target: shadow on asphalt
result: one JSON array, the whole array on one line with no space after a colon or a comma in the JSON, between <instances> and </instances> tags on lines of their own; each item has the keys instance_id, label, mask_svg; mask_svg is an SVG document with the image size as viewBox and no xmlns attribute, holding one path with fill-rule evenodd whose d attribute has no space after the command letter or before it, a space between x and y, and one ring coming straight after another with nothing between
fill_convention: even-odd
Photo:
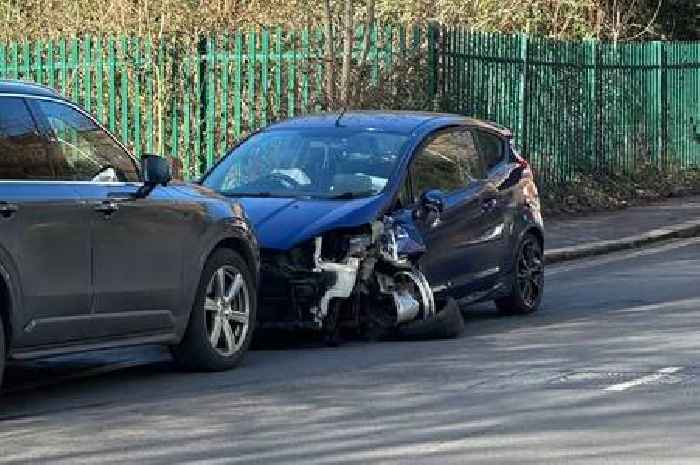
<instances>
[{"instance_id":1,"label":"shadow on asphalt","mask_svg":"<svg viewBox=\"0 0 700 465\"><path fill-rule=\"evenodd\" d=\"M45 390L47 394L64 389L69 390L78 385L98 384L127 381L142 377L146 379L161 376L165 374L182 374L172 361L166 348L158 347L136 347L134 348L107 350L32 361L11 362L6 368L2 392L4 402L10 396L32 391L38 394ZM297 351L313 349L326 349L327 347L319 333L312 331L265 331L257 335L251 348L252 351ZM467 325L466 337L476 329L469 324L485 320L513 319L500 315L491 304L480 304L461 309ZM348 338L341 347L363 345L374 342L355 338Z\"/></svg>"}]
</instances>

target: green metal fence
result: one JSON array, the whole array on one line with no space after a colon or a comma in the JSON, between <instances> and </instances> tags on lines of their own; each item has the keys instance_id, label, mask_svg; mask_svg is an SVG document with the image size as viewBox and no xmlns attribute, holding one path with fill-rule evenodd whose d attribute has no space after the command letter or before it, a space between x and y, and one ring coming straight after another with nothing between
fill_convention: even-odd
<instances>
[{"instance_id":1,"label":"green metal fence","mask_svg":"<svg viewBox=\"0 0 700 465\"><path fill-rule=\"evenodd\" d=\"M381 92L396 99L377 100L376 107L394 106L403 102L399 94L407 86L406 69L420 78L417 84L427 97L416 109L451 111L488 119L513 128L518 142L532 161L541 180L546 183L567 182L582 172L623 172L643 162L661 167L684 169L700 163L700 43L636 43L566 42L525 36L479 33L460 27L375 25L367 31L357 29L353 54L355 62L366 56L366 82L362 80L361 91ZM0 45L0 77L31 80L56 88L88 109L138 154L152 151L181 159L187 177L196 177L242 136L277 119L326 109L325 76L328 62L322 29L276 30L243 31L201 38L165 38L157 42L134 37L87 37Z\"/></svg>"},{"instance_id":2,"label":"green metal fence","mask_svg":"<svg viewBox=\"0 0 700 465\"><path fill-rule=\"evenodd\" d=\"M684 169L700 164L700 43L675 43L657 42L612 44L594 41L569 42L515 35L473 33L460 28L444 28L444 90L450 110L494 120L513 128L518 142L533 161L542 180L546 182L569 181L582 172L628 172L642 162L660 167Z\"/></svg>"}]
</instances>

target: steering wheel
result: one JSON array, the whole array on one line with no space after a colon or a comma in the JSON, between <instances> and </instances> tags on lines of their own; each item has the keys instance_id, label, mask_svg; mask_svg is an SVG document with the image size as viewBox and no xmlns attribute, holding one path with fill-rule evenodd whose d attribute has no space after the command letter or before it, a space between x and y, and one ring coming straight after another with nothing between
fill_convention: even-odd
<instances>
[{"instance_id":1,"label":"steering wheel","mask_svg":"<svg viewBox=\"0 0 700 465\"><path fill-rule=\"evenodd\" d=\"M292 177L284 173L277 172L273 172L264 177L275 180L287 188L297 188L301 186L299 182Z\"/></svg>"}]
</instances>

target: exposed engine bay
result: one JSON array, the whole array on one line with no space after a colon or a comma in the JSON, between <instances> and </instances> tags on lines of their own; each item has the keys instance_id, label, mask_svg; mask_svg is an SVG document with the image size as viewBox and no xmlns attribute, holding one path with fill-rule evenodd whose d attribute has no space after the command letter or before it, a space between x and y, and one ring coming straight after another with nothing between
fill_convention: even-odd
<instances>
[{"instance_id":1,"label":"exposed engine bay","mask_svg":"<svg viewBox=\"0 0 700 465\"><path fill-rule=\"evenodd\" d=\"M320 330L327 334L335 334L343 328L351 328L365 335L378 336L412 322L434 320L437 313L435 298L428 281L418 266L418 260L425 250L419 234L386 216L382 219L364 227L329 232L289 251L276 252L263 251L261 299L262 309L260 323L262 327L309 328Z\"/></svg>"}]
</instances>

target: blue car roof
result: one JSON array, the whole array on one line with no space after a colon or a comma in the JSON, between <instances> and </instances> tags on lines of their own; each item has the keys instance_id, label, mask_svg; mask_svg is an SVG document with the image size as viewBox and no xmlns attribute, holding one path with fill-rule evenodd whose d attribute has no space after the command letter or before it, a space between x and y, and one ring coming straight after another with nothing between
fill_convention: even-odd
<instances>
[{"instance_id":1,"label":"blue car roof","mask_svg":"<svg viewBox=\"0 0 700 465\"><path fill-rule=\"evenodd\" d=\"M434 128L443 126L458 125L465 125L481 127L500 134L507 137L511 136L510 130L494 123L466 117L459 115L428 112L406 111L351 111L343 114L337 113L326 113L315 115L298 117L290 119L272 125L266 130L274 130L308 128L334 128L340 116L339 123L341 127L360 129L372 129L391 132L410 134L424 125L428 125Z\"/></svg>"},{"instance_id":2,"label":"blue car roof","mask_svg":"<svg viewBox=\"0 0 700 465\"><path fill-rule=\"evenodd\" d=\"M54 89L35 83L18 80L0 80L0 93L11 94L32 95L49 97L60 98L60 96Z\"/></svg>"}]
</instances>

